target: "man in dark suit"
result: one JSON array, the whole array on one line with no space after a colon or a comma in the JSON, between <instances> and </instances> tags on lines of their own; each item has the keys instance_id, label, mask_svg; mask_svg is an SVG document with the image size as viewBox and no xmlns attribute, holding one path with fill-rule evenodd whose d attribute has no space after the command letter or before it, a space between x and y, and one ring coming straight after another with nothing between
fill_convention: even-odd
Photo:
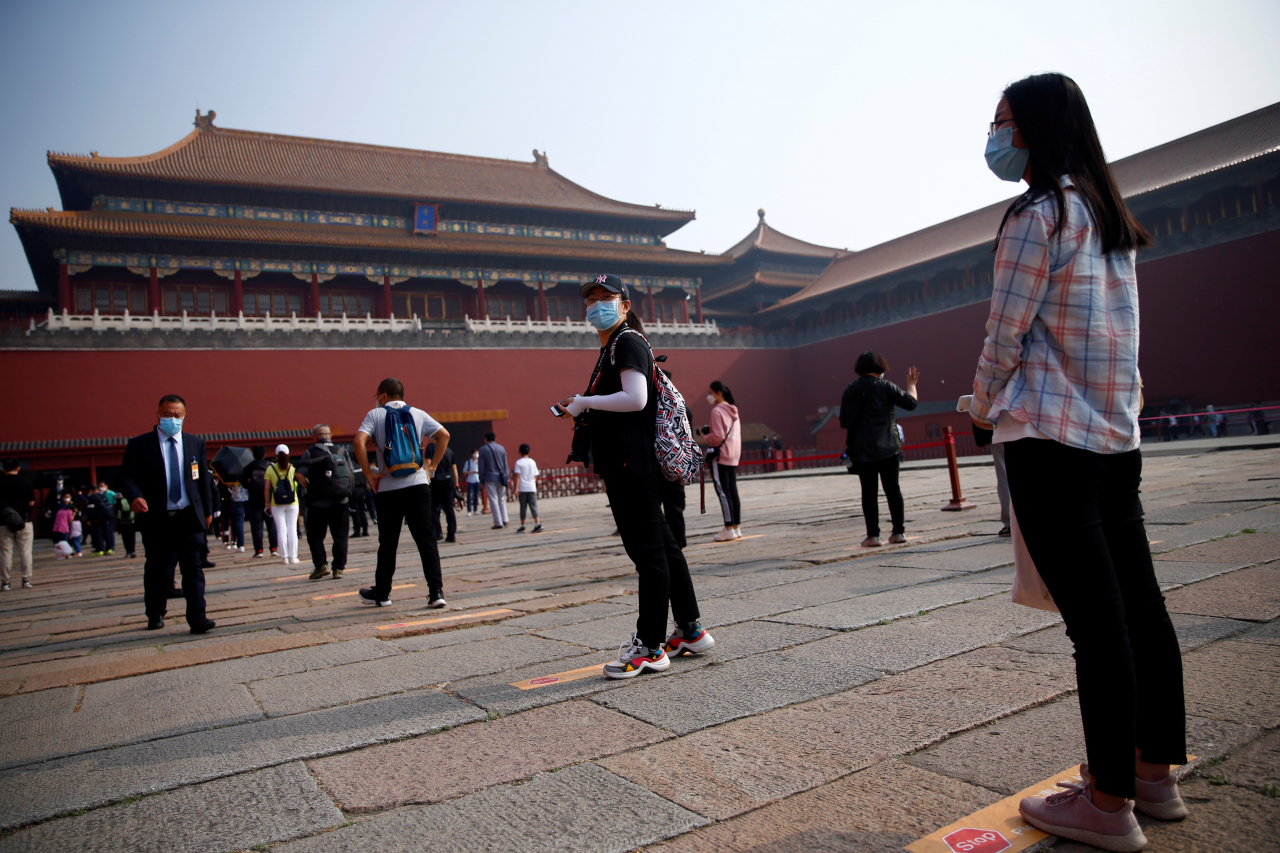
<instances>
[{"instance_id":1,"label":"man in dark suit","mask_svg":"<svg viewBox=\"0 0 1280 853\"><path fill-rule=\"evenodd\" d=\"M165 395L159 402L156 429L129 440L122 462L121 489L136 515L145 543L144 598L149 631L163 627L171 581L168 572L171 556L176 553L182 576L182 588L187 605L186 616L192 633L201 635L216 625L205 616L204 579L201 554L212 519L211 475L202 438L184 432L185 402L178 395Z\"/></svg>"}]
</instances>

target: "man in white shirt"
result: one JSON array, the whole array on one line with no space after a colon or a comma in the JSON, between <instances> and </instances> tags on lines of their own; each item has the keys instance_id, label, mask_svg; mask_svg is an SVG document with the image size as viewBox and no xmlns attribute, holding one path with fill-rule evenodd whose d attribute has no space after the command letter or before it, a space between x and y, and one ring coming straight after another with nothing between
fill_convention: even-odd
<instances>
[{"instance_id":1,"label":"man in white shirt","mask_svg":"<svg viewBox=\"0 0 1280 853\"><path fill-rule=\"evenodd\" d=\"M543 529L538 516L536 482L539 472L535 462L530 456L530 446L522 443L519 447L520 458L516 461L514 468L521 523L516 532L525 532L526 512L531 513L535 526L531 532L538 533Z\"/></svg>"},{"instance_id":2,"label":"man in white shirt","mask_svg":"<svg viewBox=\"0 0 1280 853\"><path fill-rule=\"evenodd\" d=\"M440 560L430 517L432 501L429 486L432 474L444 455L449 441L449 432L422 410L410 408L418 451L430 441L435 441L434 457L410 473L399 471L394 476L388 473L390 467L385 457L387 409L405 409L403 384L398 379L388 378L379 384L375 397L375 407L365 417L353 443L354 456L374 491L378 517L379 545L374 586L358 590L361 603L373 606L390 606L390 593L402 523L407 524L419 552L429 589L429 607L444 608ZM371 437L375 440L377 464L370 464L366 443Z\"/></svg>"}]
</instances>

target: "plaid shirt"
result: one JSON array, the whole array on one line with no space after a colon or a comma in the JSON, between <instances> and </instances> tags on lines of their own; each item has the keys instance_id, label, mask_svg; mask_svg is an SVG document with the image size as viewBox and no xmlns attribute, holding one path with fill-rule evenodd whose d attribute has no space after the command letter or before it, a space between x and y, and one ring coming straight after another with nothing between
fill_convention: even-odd
<instances>
[{"instance_id":1,"label":"plaid shirt","mask_svg":"<svg viewBox=\"0 0 1280 853\"><path fill-rule=\"evenodd\" d=\"M992 423L1004 411L1064 445L1107 454L1126 452L1139 446L1140 381L1138 367L1139 315L1134 250L1103 253L1085 202L1077 192L1067 191L1067 224L1051 239L1049 235L1057 219L1056 201L1051 197L1036 202L1007 222L997 250L993 294L984 347L977 368L971 414ZM1070 178L1063 178L1063 187L1071 187Z\"/></svg>"}]
</instances>

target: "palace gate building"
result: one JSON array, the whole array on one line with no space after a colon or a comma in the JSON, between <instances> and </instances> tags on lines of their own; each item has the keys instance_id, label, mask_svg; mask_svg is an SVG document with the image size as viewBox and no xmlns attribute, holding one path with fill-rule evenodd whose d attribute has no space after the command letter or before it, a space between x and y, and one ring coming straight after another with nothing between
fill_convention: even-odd
<instances>
[{"instance_id":1,"label":"palace gate building","mask_svg":"<svg viewBox=\"0 0 1280 853\"><path fill-rule=\"evenodd\" d=\"M746 421L769 423L791 447L811 446L832 432L832 415L859 351L877 348L894 363L891 379L911 363L922 368L921 410L904 422L910 440L924 440L946 424L957 395L969 392L991 291L992 241L1007 201L858 252L818 246L759 224L722 255L671 250L663 239L694 218L693 212L619 202L591 192L552 170L544 153L525 163L219 128L210 110L187 136L157 154L123 158L49 153L62 209L11 210L39 290L0 292L0 365L8 404L0 412L0 455L16 455L36 471L108 469L119 463L125 438L150 428L158 396L178 392L188 400L191 430L208 436L212 447L306 436L317 421L349 436L370 406L378 380L393 375L405 381L408 399L447 424L463 452L491 427L508 446L529 442L543 466L557 465L568 451L568 430L547 413L550 402L584 389L599 341L583 318L577 286L595 272L614 272L631 284L651 339L702 423L708 416L703 389L716 378L732 386ZM1129 205L1156 239L1139 257L1143 379L1150 409L1182 411L1280 398L1280 349L1274 329L1280 310L1280 103L1113 163Z\"/></svg>"}]
</instances>

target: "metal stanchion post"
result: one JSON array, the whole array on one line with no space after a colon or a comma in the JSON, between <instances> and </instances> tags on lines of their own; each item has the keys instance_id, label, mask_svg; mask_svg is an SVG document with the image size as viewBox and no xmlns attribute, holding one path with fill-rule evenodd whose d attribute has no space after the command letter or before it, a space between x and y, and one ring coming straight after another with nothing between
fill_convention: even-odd
<instances>
[{"instance_id":1,"label":"metal stanchion post","mask_svg":"<svg viewBox=\"0 0 1280 853\"><path fill-rule=\"evenodd\" d=\"M957 456L955 446L955 438L951 427L947 426L944 430L945 438L945 449L951 486L952 496L948 504L941 509L945 511L960 511L975 508L973 504L962 498L959 476Z\"/></svg>"}]
</instances>

